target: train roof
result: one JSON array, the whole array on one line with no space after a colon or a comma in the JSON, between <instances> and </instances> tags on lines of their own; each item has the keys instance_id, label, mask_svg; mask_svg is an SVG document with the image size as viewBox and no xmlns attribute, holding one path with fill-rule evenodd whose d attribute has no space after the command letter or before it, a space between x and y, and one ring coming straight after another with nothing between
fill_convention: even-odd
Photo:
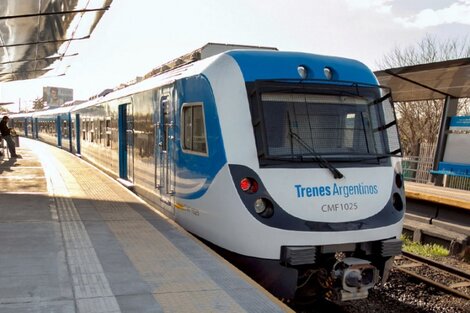
<instances>
[{"instance_id":1,"label":"train roof","mask_svg":"<svg viewBox=\"0 0 470 313\"><path fill-rule=\"evenodd\" d=\"M5 115L9 116L9 117L14 119L14 118L31 117L34 112L25 112L23 113L17 113L7 114L3 114Z\"/></svg>"},{"instance_id":2,"label":"train roof","mask_svg":"<svg viewBox=\"0 0 470 313\"><path fill-rule=\"evenodd\" d=\"M288 81L292 80L301 81L297 67L302 66L307 69L307 80L326 80L324 69L329 68L332 74L331 81L346 81L377 85L378 81L372 72L362 63L356 60L332 56L327 56L301 52L278 51L277 48L269 47L237 45L229 44L209 43L204 46L155 68L144 76L145 79L139 82L130 82L128 86L110 92L80 104L42 111L14 114L15 117L39 116L50 114L65 113L95 105L101 102L125 97L133 94L160 86L168 85L179 79L196 75L203 74L209 68L215 64L220 65L229 62L236 62L240 69L245 82L253 82L259 80L281 80Z\"/></svg>"},{"instance_id":3,"label":"train roof","mask_svg":"<svg viewBox=\"0 0 470 313\"><path fill-rule=\"evenodd\" d=\"M47 115L58 114L67 113L71 111L74 107L75 106L69 106L65 107L60 107L52 109L41 111L36 111L32 113L32 117L42 116Z\"/></svg>"},{"instance_id":4,"label":"train roof","mask_svg":"<svg viewBox=\"0 0 470 313\"><path fill-rule=\"evenodd\" d=\"M233 50L227 50L215 55L210 55L224 48L211 43L211 50L203 55L203 51L195 50L200 54L194 58L194 50L192 53L171 61L165 64L175 64L175 68L164 72L158 68L153 70L154 75L124 88L113 91L102 96L77 105L30 113L25 113L25 116L38 116L50 114L65 113L92 106L102 102L124 97L160 86L168 85L179 79L201 74L203 75L206 70L215 64L220 65L229 62L236 62L240 69L245 82L254 82L258 80L268 80L301 81L297 67L302 66L307 69L307 80L327 80L323 69L328 68L332 73L331 81L346 81L377 85L378 81L372 72L362 63L356 60L332 56L328 56L299 52L278 51L274 48L265 47L227 46L225 48L237 48ZM179 60L187 58L187 63Z\"/></svg>"},{"instance_id":5,"label":"train roof","mask_svg":"<svg viewBox=\"0 0 470 313\"><path fill-rule=\"evenodd\" d=\"M361 62L352 59L299 52L290 52L271 50L263 50L257 49L238 49L226 51L208 58L188 63L166 72L161 73L129 86L109 93L104 96L76 106L73 110L85 108L100 102L124 97L159 86L169 85L177 80L204 73L207 68L224 58L222 62L231 62L225 59L229 57L238 64L243 75L245 82L253 82L257 80L300 80L298 66L304 66L308 71L308 80L325 80L324 68L329 68L333 74L332 81L346 81L377 85L378 81L371 70Z\"/></svg>"},{"instance_id":6,"label":"train roof","mask_svg":"<svg viewBox=\"0 0 470 313\"><path fill-rule=\"evenodd\" d=\"M74 107L75 106L67 106L65 107L61 107L39 111L26 112L22 113L18 113L10 114L9 116L13 118L17 118L34 117L49 115L57 114L66 113L70 112Z\"/></svg>"},{"instance_id":7,"label":"train roof","mask_svg":"<svg viewBox=\"0 0 470 313\"><path fill-rule=\"evenodd\" d=\"M236 61L242 71L245 82L253 82L257 80L301 80L297 67L302 66L307 69L307 80L328 80L323 69L328 68L332 73L331 81L347 81L368 84L378 84L376 77L369 68L362 63L356 60L340 57L319 55L315 54L299 52L271 51L263 51L255 50L251 51L235 50L225 52Z\"/></svg>"}]
</instances>

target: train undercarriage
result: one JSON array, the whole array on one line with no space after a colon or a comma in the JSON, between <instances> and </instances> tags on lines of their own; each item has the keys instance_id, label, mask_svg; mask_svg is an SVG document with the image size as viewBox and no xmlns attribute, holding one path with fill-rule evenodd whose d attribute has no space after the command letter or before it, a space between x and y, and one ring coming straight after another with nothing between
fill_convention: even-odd
<instances>
[{"instance_id":1,"label":"train undercarriage","mask_svg":"<svg viewBox=\"0 0 470 313\"><path fill-rule=\"evenodd\" d=\"M395 256L401 254L402 241L394 238L381 241L354 244L333 245L317 247L307 246L297 247L281 247L281 260L269 260L246 257L212 246L216 251L274 295L280 299L287 302L307 303L322 299L333 301L346 301L367 298L370 289L378 283L384 283L387 279Z\"/></svg>"}]
</instances>

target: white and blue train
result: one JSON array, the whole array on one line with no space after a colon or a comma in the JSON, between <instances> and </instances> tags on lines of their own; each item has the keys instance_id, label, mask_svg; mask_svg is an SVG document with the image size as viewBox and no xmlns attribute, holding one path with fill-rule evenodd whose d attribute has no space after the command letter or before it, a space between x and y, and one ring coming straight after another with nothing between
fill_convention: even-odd
<instances>
[{"instance_id":1,"label":"white and blue train","mask_svg":"<svg viewBox=\"0 0 470 313\"><path fill-rule=\"evenodd\" d=\"M301 53L251 49L227 51L164 71L142 81L75 106L11 116L15 126L22 135L42 140L77 154L134 188L137 193L154 204L186 229L225 253L275 295L284 298L307 298L313 295L321 295L343 300L364 298L377 282L386 280L395 255L401 253L401 234L405 208L405 199L400 161L400 146L390 91L380 86L372 72L362 63L349 59Z\"/></svg>"}]
</instances>

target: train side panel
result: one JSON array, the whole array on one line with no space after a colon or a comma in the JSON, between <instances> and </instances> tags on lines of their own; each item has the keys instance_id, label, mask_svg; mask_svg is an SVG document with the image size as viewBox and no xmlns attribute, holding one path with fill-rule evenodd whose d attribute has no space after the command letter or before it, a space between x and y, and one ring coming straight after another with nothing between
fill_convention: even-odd
<instances>
[{"instance_id":1,"label":"train side panel","mask_svg":"<svg viewBox=\"0 0 470 313\"><path fill-rule=\"evenodd\" d=\"M118 175L118 145L117 122L117 106L110 103L101 103L78 110L74 110L71 117L74 122L74 128L73 133L75 133L76 139L74 144L77 151L77 143L79 140L80 152L81 157L90 162L98 166L113 176Z\"/></svg>"}]
</instances>

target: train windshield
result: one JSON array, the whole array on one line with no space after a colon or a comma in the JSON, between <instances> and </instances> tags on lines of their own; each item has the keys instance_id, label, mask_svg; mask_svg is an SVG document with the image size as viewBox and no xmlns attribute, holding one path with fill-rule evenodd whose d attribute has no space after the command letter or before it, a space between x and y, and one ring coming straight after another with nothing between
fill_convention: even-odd
<instances>
[{"instance_id":1,"label":"train windshield","mask_svg":"<svg viewBox=\"0 0 470 313\"><path fill-rule=\"evenodd\" d=\"M344 161L356 159L381 158L399 153L400 148L394 112L389 93L380 92L376 85L373 89L361 87L362 93L357 88L354 95L348 87L342 93L339 86L334 93L322 91L318 93L295 90L289 91L283 90L278 92L272 88L268 91L258 93L256 109L252 111L253 120L260 159L288 159L300 161L312 161L333 160Z\"/></svg>"}]
</instances>

